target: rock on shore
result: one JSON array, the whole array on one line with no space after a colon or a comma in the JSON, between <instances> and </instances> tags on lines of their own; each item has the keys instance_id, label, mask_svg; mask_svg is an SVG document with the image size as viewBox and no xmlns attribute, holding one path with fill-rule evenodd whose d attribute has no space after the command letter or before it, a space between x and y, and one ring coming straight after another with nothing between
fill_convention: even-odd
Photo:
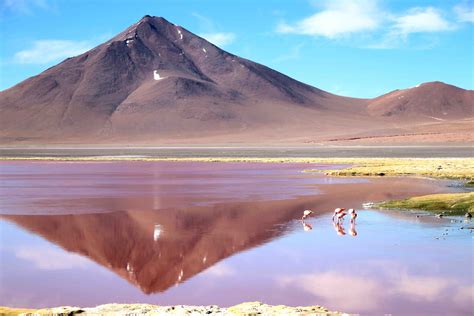
<instances>
[{"instance_id":1,"label":"rock on shore","mask_svg":"<svg viewBox=\"0 0 474 316\"><path fill-rule=\"evenodd\" d=\"M216 305L204 306L188 306L184 305L168 306L161 306L146 304L107 304L89 308L72 307L68 306L40 309L20 309L4 307L0 307L0 315L73 315L77 314L86 315L230 315L234 316L255 315L324 315L328 316L339 315L349 315L343 313L330 311L323 307L319 306L293 307L281 305L269 305L258 302L248 302L226 308L222 308Z\"/></svg>"}]
</instances>

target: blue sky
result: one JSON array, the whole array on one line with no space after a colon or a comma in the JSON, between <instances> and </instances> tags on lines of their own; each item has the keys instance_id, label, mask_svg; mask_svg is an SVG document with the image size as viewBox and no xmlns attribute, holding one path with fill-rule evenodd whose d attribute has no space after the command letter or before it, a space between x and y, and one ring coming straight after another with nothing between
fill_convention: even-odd
<instances>
[{"instance_id":1,"label":"blue sky","mask_svg":"<svg viewBox=\"0 0 474 316\"><path fill-rule=\"evenodd\" d=\"M1 45L0 50L0 90L6 89L56 64L67 57L76 55L103 42L147 14L165 17L170 21L206 38L230 52L266 65L301 81L334 93L357 97L374 97L398 88L414 86L422 82L437 80L474 90L474 23L473 0L421 0L417 1L389 0L205 0L109 0L0 0Z\"/></svg>"}]
</instances>

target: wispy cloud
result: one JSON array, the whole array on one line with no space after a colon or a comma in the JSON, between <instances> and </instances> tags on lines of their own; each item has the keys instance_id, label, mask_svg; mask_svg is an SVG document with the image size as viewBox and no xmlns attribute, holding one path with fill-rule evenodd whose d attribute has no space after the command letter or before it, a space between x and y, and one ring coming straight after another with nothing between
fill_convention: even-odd
<instances>
[{"instance_id":1,"label":"wispy cloud","mask_svg":"<svg viewBox=\"0 0 474 316\"><path fill-rule=\"evenodd\" d=\"M210 19L196 12L193 12L192 15L194 17L199 21L199 25L201 29L211 32L214 30L215 26L214 27L214 22Z\"/></svg>"},{"instance_id":2,"label":"wispy cloud","mask_svg":"<svg viewBox=\"0 0 474 316\"><path fill-rule=\"evenodd\" d=\"M370 264L366 267L359 267L351 273L343 273L335 271L329 271L311 274L305 274L293 276L281 277L277 280L281 287L294 287L316 297L323 304L337 301L343 310L352 310L360 312L367 312L386 301L391 297L398 296L401 300L422 302L429 305L433 302L446 300L445 293L454 293L446 304L452 304L456 303L464 306L470 302L471 298L469 294L474 288L467 281L466 284L460 284L454 279L441 276L428 276L412 274L400 267L392 271L390 262L379 266ZM367 301L367 297L372 298Z\"/></svg>"},{"instance_id":3,"label":"wispy cloud","mask_svg":"<svg viewBox=\"0 0 474 316\"><path fill-rule=\"evenodd\" d=\"M405 14L394 18L394 24L392 28L393 31L402 35L405 36L411 33L426 33L439 32L453 30L454 26L443 17L440 11L432 7L428 7L426 8L412 8Z\"/></svg>"},{"instance_id":4,"label":"wispy cloud","mask_svg":"<svg viewBox=\"0 0 474 316\"><path fill-rule=\"evenodd\" d=\"M6 13L7 11L19 14L24 14L29 15L33 13L36 9L51 10L55 8L49 1L45 0L2 0L1 11Z\"/></svg>"},{"instance_id":5,"label":"wispy cloud","mask_svg":"<svg viewBox=\"0 0 474 316\"><path fill-rule=\"evenodd\" d=\"M438 40L432 36L439 33L456 30L459 26L457 22L448 20L448 14L434 7L416 7L410 8L404 12L392 12L381 5L379 0L363 0L359 1L343 0L324 0L319 11L308 17L293 23L282 22L275 27L278 33L306 35L331 39L343 39L359 47L374 48L396 48L409 43L415 48L424 47L422 48L432 47ZM454 8L458 21L467 22L474 22L474 17L472 6L462 2ZM407 39L413 34L431 34L431 38L423 38L415 45Z\"/></svg>"},{"instance_id":6,"label":"wispy cloud","mask_svg":"<svg viewBox=\"0 0 474 316\"><path fill-rule=\"evenodd\" d=\"M69 253L59 249L49 248L45 247L35 248L27 247L29 248L21 248L15 251L15 255L19 258L28 261L38 268L44 270L58 270L75 268L79 267L83 267L91 263L86 259L78 254Z\"/></svg>"},{"instance_id":7,"label":"wispy cloud","mask_svg":"<svg viewBox=\"0 0 474 316\"><path fill-rule=\"evenodd\" d=\"M78 55L90 49L94 46L92 42L88 41L58 40L37 40L32 43L31 47L17 52L14 55L14 62L22 64L45 64Z\"/></svg>"},{"instance_id":8,"label":"wispy cloud","mask_svg":"<svg viewBox=\"0 0 474 316\"><path fill-rule=\"evenodd\" d=\"M471 1L466 3L461 3L454 7L454 11L457 15L458 21L463 22L469 22L474 23L474 7Z\"/></svg>"},{"instance_id":9,"label":"wispy cloud","mask_svg":"<svg viewBox=\"0 0 474 316\"><path fill-rule=\"evenodd\" d=\"M199 34L199 35L207 40L217 46L223 46L228 45L234 42L235 38L236 37L234 33L226 32L217 32L215 33L205 33Z\"/></svg>"},{"instance_id":10,"label":"wispy cloud","mask_svg":"<svg viewBox=\"0 0 474 316\"><path fill-rule=\"evenodd\" d=\"M236 37L235 33L218 31L220 28L216 26L215 22L209 18L198 13L195 12L191 14L199 21L201 31L198 35L204 38L210 42L217 46L224 46L233 43Z\"/></svg>"},{"instance_id":11,"label":"wispy cloud","mask_svg":"<svg viewBox=\"0 0 474 316\"><path fill-rule=\"evenodd\" d=\"M381 21L382 12L378 7L376 1L368 0L355 1L347 0L337 0L333 1L325 1L323 10L293 24L281 23L277 26L277 31L281 33L290 33L317 36L321 36L329 38L334 38L346 35L373 30L377 28Z\"/></svg>"},{"instance_id":12,"label":"wispy cloud","mask_svg":"<svg viewBox=\"0 0 474 316\"><path fill-rule=\"evenodd\" d=\"M235 275L236 271L227 265L220 263L222 264L218 264L211 267L205 272L209 275L210 275L218 277L225 277L233 275Z\"/></svg>"},{"instance_id":13,"label":"wispy cloud","mask_svg":"<svg viewBox=\"0 0 474 316\"><path fill-rule=\"evenodd\" d=\"M391 49L406 46L409 42L412 49L432 49L438 42L438 38L432 35L442 32L452 31L456 29L456 25L444 18L440 10L430 7L425 8L413 8L409 10L404 14L391 17L391 24L387 30L386 29L377 42L369 44L367 48L384 49ZM423 37L418 37L415 43L409 41L410 35L416 34L423 35Z\"/></svg>"}]
</instances>

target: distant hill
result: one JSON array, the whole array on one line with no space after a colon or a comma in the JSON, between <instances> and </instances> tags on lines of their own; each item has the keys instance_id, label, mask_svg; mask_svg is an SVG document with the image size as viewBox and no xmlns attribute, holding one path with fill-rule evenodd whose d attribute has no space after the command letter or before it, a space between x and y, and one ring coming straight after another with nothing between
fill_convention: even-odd
<instances>
[{"instance_id":1,"label":"distant hill","mask_svg":"<svg viewBox=\"0 0 474 316\"><path fill-rule=\"evenodd\" d=\"M369 113L373 115L377 115L389 117L392 116L403 116L411 118L429 118L441 120L472 117L474 108L474 91L466 90L440 82L428 82L412 88L394 91L374 99L368 104Z\"/></svg>"}]
</instances>

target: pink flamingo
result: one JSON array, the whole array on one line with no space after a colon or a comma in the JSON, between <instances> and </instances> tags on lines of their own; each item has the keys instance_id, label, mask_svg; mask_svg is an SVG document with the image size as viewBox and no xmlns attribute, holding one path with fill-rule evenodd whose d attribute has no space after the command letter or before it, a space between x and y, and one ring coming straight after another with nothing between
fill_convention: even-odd
<instances>
[{"instance_id":1,"label":"pink flamingo","mask_svg":"<svg viewBox=\"0 0 474 316\"><path fill-rule=\"evenodd\" d=\"M356 224L355 223L355 219L353 222L351 218L351 224L349 234L350 232L350 235L354 237L357 236L357 232L355 228Z\"/></svg>"},{"instance_id":2,"label":"pink flamingo","mask_svg":"<svg viewBox=\"0 0 474 316\"><path fill-rule=\"evenodd\" d=\"M306 223L303 221L302 222L304 231L311 231L313 229L311 225Z\"/></svg>"},{"instance_id":3,"label":"pink flamingo","mask_svg":"<svg viewBox=\"0 0 474 316\"><path fill-rule=\"evenodd\" d=\"M356 218L357 218L357 214L355 210L351 208L351 209L348 210L349 215L350 213L351 219L351 223L354 223Z\"/></svg>"},{"instance_id":4,"label":"pink flamingo","mask_svg":"<svg viewBox=\"0 0 474 316\"><path fill-rule=\"evenodd\" d=\"M344 211L345 211L345 208L337 208L334 210L334 214L332 218L333 220L334 221L337 217L338 221L346 215Z\"/></svg>"},{"instance_id":5,"label":"pink flamingo","mask_svg":"<svg viewBox=\"0 0 474 316\"><path fill-rule=\"evenodd\" d=\"M343 227L339 221L337 222L333 222L334 229L335 229L337 234L340 236L342 236L346 234L346 233Z\"/></svg>"},{"instance_id":6,"label":"pink flamingo","mask_svg":"<svg viewBox=\"0 0 474 316\"><path fill-rule=\"evenodd\" d=\"M303 221L308 217L314 213L313 211L309 210L305 210L303 213L302 219L301 220Z\"/></svg>"}]
</instances>

